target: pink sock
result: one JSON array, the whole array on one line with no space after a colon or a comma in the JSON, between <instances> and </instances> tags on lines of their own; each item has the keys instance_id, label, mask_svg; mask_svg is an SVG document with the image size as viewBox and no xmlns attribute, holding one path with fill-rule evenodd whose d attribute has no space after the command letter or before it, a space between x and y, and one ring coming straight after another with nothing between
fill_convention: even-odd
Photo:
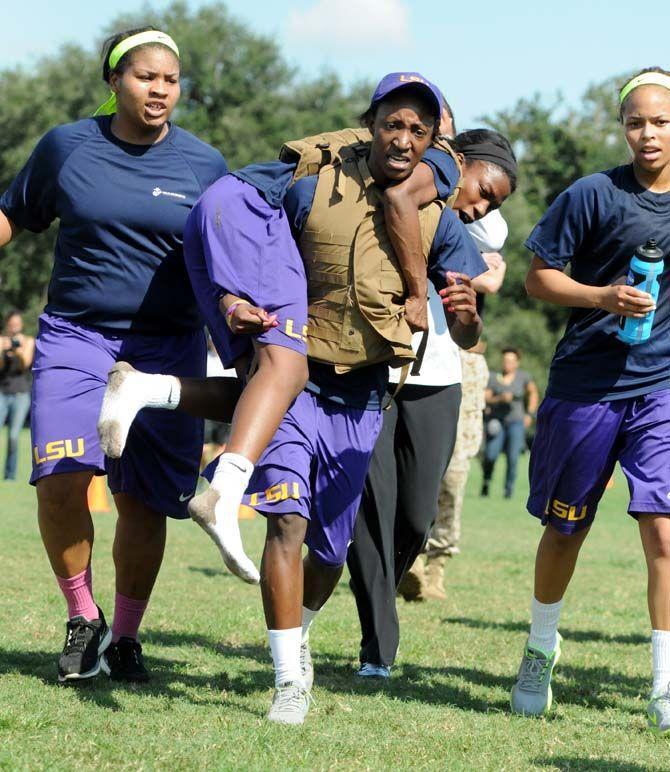
<instances>
[{"instance_id":1,"label":"pink sock","mask_svg":"<svg viewBox=\"0 0 670 772\"><path fill-rule=\"evenodd\" d=\"M116 592L115 599L115 609L112 627L113 641L116 642L122 637L128 637L136 639L143 616L148 604L148 600L135 600Z\"/></svg>"},{"instance_id":2,"label":"pink sock","mask_svg":"<svg viewBox=\"0 0 670 772\"><path fill-rule=\"evenodd\" d=\"M94 620L99 618L98 610L92 595L92 583L90 566L86 570L70 578L63 578L56 576L57 581L62 592L66 600L68 608L68 616L70 619L76 616L82 616L89 620Z\"/></svg>"}]
</instances>

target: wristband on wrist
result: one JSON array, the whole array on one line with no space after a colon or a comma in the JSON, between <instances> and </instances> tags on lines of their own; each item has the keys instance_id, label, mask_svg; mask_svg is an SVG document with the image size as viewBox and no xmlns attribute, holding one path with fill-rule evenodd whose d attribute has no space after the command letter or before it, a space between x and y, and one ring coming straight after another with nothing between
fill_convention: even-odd
<instances>
[{"instance_id":1,"label":"wristband on wrist","mask_svg":"<svg viewBox=\"0 0 670 772\"><path fill-rule=\"evenodd\" d=\"M232 315L237 307L240 305L252 305L248 301L241 299L236 301L226 310L225 317L226 322L231 330Z\"/></svg>"}]
</instances>

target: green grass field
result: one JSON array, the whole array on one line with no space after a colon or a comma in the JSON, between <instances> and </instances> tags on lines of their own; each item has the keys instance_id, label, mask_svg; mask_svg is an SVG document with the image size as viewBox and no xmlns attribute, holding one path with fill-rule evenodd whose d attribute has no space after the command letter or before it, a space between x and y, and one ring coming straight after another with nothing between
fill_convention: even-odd
<instances>
[{"instance_id":1,"label":"green grass field","mask_svg":"<svg viewBox=\"0 0 670 772\"><path fill-rule=\"evenodd\" d=\"M1 509L2 623L0 627L0 767L4 769L59 769L172 770L265 769L640 770L670 770L670 739L657 738L646 731L645 712L650 666L643 560L635 523L625 515L626 486L621 475L606 497L571 587L562 619L563 657L554 677L555 710L544 720L523 719L509 714L508 699L527 630L533 555L540 528L524 511L524 476L514 501L477 498L478 471L471 482L464 521L463 553L448 565L448 600L444 603L400 604L402 639L398 663L386 687L355 679L359 633L353 599L344 580L314 625L311 639L316 671L314 705L303 728L270 726L264 719L273 690L259 591L226 574L211 543L191 522L171 524L164 567L143 627L143 646L154 679L147 688L112 684L104 676L77 689L56 685L56 659L64 638L64 605L39 542L33 490L23 483L0 483ZM113 593L111 549L114 516L96 514L97 540L94 561L95 597L111 618ZM243 533L252 556L259 560L263 536L263 520L243 522ZM21 473L27 478L30 452L26 444Z\"/></svg>"}]
</instances>

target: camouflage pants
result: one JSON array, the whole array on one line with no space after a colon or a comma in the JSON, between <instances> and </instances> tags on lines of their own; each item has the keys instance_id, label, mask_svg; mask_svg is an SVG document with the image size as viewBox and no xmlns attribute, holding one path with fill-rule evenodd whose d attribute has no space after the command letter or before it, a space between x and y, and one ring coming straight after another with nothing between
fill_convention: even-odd
<instances>
[{"instance_id":1,"label":"camouflage pants","mask_svg":"<svg viewBox=\"0 0 670 772\"><path fill-rule=\"evenodd\" d=\"M483 424L484 392L488 379L488 370L483 355L461 352L463 368L463 398L458 423L456 444L447 470L441 482L438 500L438 513L425 547L425 552L429 559L441 556L450 556L458 553L461 531L461 517L465 490L472 460L478 453L483 439Z\"/></svg>"}]
</instances>

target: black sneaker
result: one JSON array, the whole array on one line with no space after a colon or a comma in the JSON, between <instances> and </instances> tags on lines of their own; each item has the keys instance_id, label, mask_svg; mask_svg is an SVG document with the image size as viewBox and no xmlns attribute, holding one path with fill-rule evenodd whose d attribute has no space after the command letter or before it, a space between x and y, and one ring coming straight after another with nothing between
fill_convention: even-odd
<instances>
[{"instance_id":1,"label":"black sneaker","mask_svg":"<svg viewBox=\"0 0 670 772\"><path fill-rule=\"evenodd\" d=\"M116 642L112 643L106 651L103 659L102 668L114 681L139 682L146 682L151 678L144 664L141 644L135 639L128 637L122 637Z\"/></svg>"},{"instance_id":2,"label":"black sneaker","mask_svg":"<svg viewBox=\"0 0 670 772\"><path fill-rule=\"evenodd\" d=\"M58 663L58 681L62 683L92 678L99 674L101 656L111 642L112 634L106 623L103 613L98 606L99 619L90 621L82 616L75 616L66 623L66 638L63 650Z\"/></svg>"}]
</instances>

